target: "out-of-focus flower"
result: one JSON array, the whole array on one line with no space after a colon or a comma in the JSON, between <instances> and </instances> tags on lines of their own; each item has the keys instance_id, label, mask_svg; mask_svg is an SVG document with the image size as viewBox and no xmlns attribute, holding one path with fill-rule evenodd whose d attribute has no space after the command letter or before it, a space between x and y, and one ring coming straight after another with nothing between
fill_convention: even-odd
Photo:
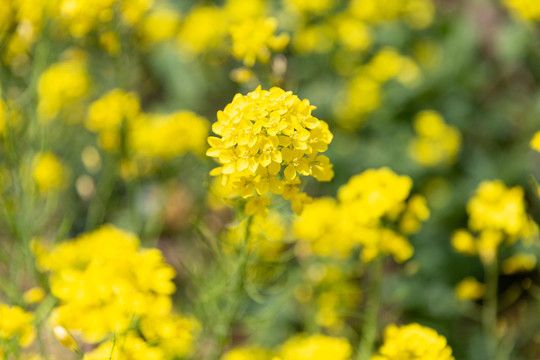
<instances>
[{"instance_id":1,"label":"out-of-focus flower","mask_svg":"<svg viewBox=\"0 0 540 360\"><path fill-rule=\"evenodd\" d=\"M120 41L117 34L111 31L107 31L100 35L99 40L100 45L112 56L116 56L120 53L121 49L121 46Z\"/></svg>"},{"instance_id":2,"label":"out-of-focus flower","mask_svg":"<svg viewBox=\"0 0 540 360\"><path fill-rule=\"evenodd\" d=\"M335 4L335 0L283 0L285 6L290 9L295 11L302 15L314 14L315 15L322 15L328 13Z\"/></svg>"},{"instance_id":3,"label":"out-of-focus flower","mask_svg":"<svg viewBox=\"0 0 540 360\"><path fill-rule=\"evenodd\" d=\"M53 333L54 335L61 345L70 350L74 352L77 352L79 348L77 343L73 337L63 326L57 325L53 327Z\"/></svg>"},{"instance_id":4,"label":"out-of-focus flower","mask_svg":"<svg viewBox=\"0 0 540 360\"><path fill-rule=\"evenodd\" d=\"M443 163L450 164L454 162L460 147L461 139L461 135L455 127L445 124L444 120L440 114L431 110L426 110L416 114L414 121L414 127L417 135L409 145L409 151L412 158L417 162L425 166L434 166Z\"/></svg>"},{"instance_id":5,"label":"out-of-focus flower","mask_svg":"<svg viewBox=\"0 0 540 360\"><path fill-rule=\"evenodd\" d=\"M455 288L455 292L457 297L462 300L474 300L479 299L483 297L485 292L485 285L477 280L473 277L467 277L458 283Z\"/></svg>"},{"instance_id":6,"label":"out-of-focus flower","mask_svg":"<svg viewBox=\"0 0 540 360\"><path fill-rule=\"evenodd\" d=\"M221 137L209 137L208 141L211 147L207 152L208 156L216 158L222 166L211 171L211 175L220 177L223 184L229 191L229 196L238 196L249 200L246 205L246 214L265 213L270 200L265 196L269 193L281 194L286 200L290 200L294 211L301 212L304 204L310 201L309 197L299 189L300 180L299 175L315 177L318 181L329 181L333 176L332 166L327 157L318 154L326 150L333 137L326 123L312 116L311 112L315 107L311 105L308 100L301 100L293 94L276 87L266 91L259 88L246 95L237 94L231 103L217 114L218 121L212 125L212 131Z\"/></svg>"},{"instance_id":7,"label":"out-of-focus flower","mask_svg":"<svg viewBox=\"0 0 540 360\"><path fill-rule=\"evenodd\" d=\"M44 289L40 287L34 287L24 292L23 297L24 301L29 304L39 303L40 302L44 299L45 295L46 295Z\"/></svg>"},{"instance_id":8,"label":"out-of-focus flower","mask_svg":"<svg viewBox=\"0 0 540 360\"><path fill-rule=\"evenodd\" d=\"M503 4L519 19L526 21L540 21L540 3L535 0L501 0L502 4Z\"/></svg>"},{"instance_id":9,"label":"out-of-focus flower","mask_svg":"<svg viewBox=\"0 0 540 360\"><path fill-rule=\"evenodd\" d=\"M25 312L23 309L17 306L10 306L0 303L0 339L7 341L16 338L20 346L27 347L32 343L35 337L35 330L33 324L34 317L32 313Z\"/></svg>"},{"instance_id":10,"label":"out-of-focus flower","mask_svg":"<svg viewBox=\"0 0 540 360\"><path fill-rule=\"evenodd\" d=\"M401 326L389 325L384 332L384 343L379 349L379 354L372 356L371 360L414 360L419 359L442 360L453 360L452 350L447 344L446 338L438 333L434 330L415 323Z\"/></svg>"},{"instance_id":11,"label":"out-of-focus flower","mask_svg":"<svg viewBox=\"0 0 540 360\"><path fill-rule=\"evenodd\" d=\"M180 47L194 54L199 54L223 47L224 41L227 34L227 21L222 9L214 6L203 6L192 9L182 22L179 30L178 39Z\"/></svg>"},{"instance_id":12,"label":"out-of-focus flower","mask_svg":"<svg viewBox=\"0 0 540 360\"><path fill-rule=\"evenodd\" d=\"M144 45L150 45L170 39L176 35L180 24L180 15L172 9L164 8L158 8L153 10L145 16L140 25L138 31L138 33Z\"/></svg>"},{"instance_id":13,"label":"out-of-focus flower","mask_svg":"<svg viewBox=\"0 0 540 360\"><path fill-rule=\"evenodd\" d=\"M90 87L90 80L87 73L84 58L77 57L72 59L53 64L41 74L38 84L38 113L42 122L47 122L55 118L62 109L70 107L83 98L88 94Z\"/></svg>"},{"instance_id":14,"label":"out-of-focus flower","mask_svg":"<svg viewBox=\"0 0 540 360\"><path fill-rule=\"evenodd\" d=\"M513 274L519 272L525 272L532 271L536 266L537 260L535 254L524 253L520 253L512 256L504 260L501 265L501 269L503 274Z\"/></svg>"},{"instance_id":15,"label":"out-of-focus flower","mask_svg":"<svg viewBox=\"0 0 540 360\"><path fill-rule=\"evenodd\" d=\"M350 360L353 352L352 347L348 341L344 338L321 335L317 334L318 335L302 335L296 336L286 341L281 347L278 353L279 354L278 358L281 360L325 360L329 359L338 360Z\"/></svg>"},{"instance_id":16,"label":"out-of-focus flower","mask_svg":"<svg viewBox=\"0 0 540 360\"><path fill-rule=\"evenodd\" d=\"M32 162L32 176L40 192L45 193L53 192L62 188L66 184L65 179L66 173L58 158L52 152L36 153Z\"/></svg>"},{"instance_id":17,"label":"out-of-focus flower","mask_svg":"<svg viewBox=\"0 0 540 360\"><path fill-rule=\"evenodd\" d=\"M254 65L257 60L263 63L268 62L271 51L281 51L285 48L289 41L289 36L284 33L278 35L274 35L277 25L277 20L273 18L249 19L231 26L230 31L232 42L232 53L235 58L243 60L244 65L250 67Z\"/></svg>"},{"instance_id":18,"label":"out-of-focus flower","mask_svg":"<svg viewBox=\"0 0 540 360\"><path fill-rule=\"evenodd\" d=\"M272 355L271 351L259 347L251 346L244 347L240 347L234 348L223 355L220 360L250 360L254 359L261 360L273 360L275 359Z\"/></svg>"},{"instance_id":19,"label":"out-of-focus flower","mask_svg":"<svg viewBox=\"0 0 540 360\"><path fill-rule=\"evenodd\" d=\"M295 221L294 228L295 235L301 240L308 242L312 252L320 256L348 257L353 249L362 247L362 259L367 262L380 255L392 255L396 261L403 262L412 256L413 249L405 236L397 232L395 226L387 225L396 222L401 233L408 234L417 231L430 214L425 199L419 195L414 195L407 202L413 182L408 176L399 176L387 168L368 170L351 178L348 183L338 190L338 201L330 198L317 199L305 208L305 212Z\"/></svg>"},{"instance_id":20,"label":"out-of-focus flower","mask_svg":"<svg viewBox=\"0 0 540 360\"><path fill-rule=\"evenodd\" d=\"M539 152L540 152L540 131L538 131L538 132L534 134L533 138L531 139L530 144L531 148Z\"/></svg>"}]
</instances>

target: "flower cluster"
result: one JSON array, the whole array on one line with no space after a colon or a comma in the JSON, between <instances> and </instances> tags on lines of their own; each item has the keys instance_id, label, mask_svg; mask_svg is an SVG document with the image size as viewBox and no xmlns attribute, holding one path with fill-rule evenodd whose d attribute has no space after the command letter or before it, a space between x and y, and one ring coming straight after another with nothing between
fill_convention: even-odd
<instances>
[{"instance_id":1,"label":"flower cluster","mask_svg":"<svg viewBox=\"0 0 540 360\"><path fill-rule=\"evenodd\" d=\"M361 245L363 261L368 262L380 255L392 255L396 261L402 262L412 257L413 249L406 237L395 230L391 223L397 223L401 233L408 234L416 232L420 227L421 222L427 220L430 214L425 198L419 195L414 195L409 198L413 182L409 177L397 175L388 168L368 170L351 178L348 183L338 190L338 199L328 198L318 199L308 206L294 224L294 230L296 237L310 245L312 252L318 255L342 258L350 255L351 251Z\"/></svg>"},{"instance_id":2,"label":"flower cluster","mask_svg":"<svg viewBox=\"0 0 540 360\"><path fill-rule=\"evenodd\" d=\"M410 58L400 55L394 48L383 48L371 58L369 62L357 68L354 75L349 78L347 86L336 105L335 112L342 126L353 129L359 126L366 118L371 113L378 108L383 100L383 95L382 86L389 81L395 79L406 85L415 84L420 77L420 71L417 64Z\"/></svg>"},{"instance_id":3,"label":"flower cluster","mask_svg":"<svg viewBox=\"0 0 540 360\"><path fill-rule=\"evenodd\" d=\"M281 347L277 358L280 360L324 360L328 359L341 360L350 360L353 352L352 347L346 339L342 338L316 334L317 335L304 336L300 335L292 338L285 342Z\"/></svg>"},{"instance_id":4,"label":"flower cluster","mask_svg":"<svg viewBox=\"0 0 540 360\"><path fill-rule=\"evenodd\" d=\"M434 330L414 323L414 324L405 325L401 326L391 325L386 328L384 334L384 342L379 350L379 354L372 357L371 360L414 360L419 359L442 360L453 360L452 350L447 344L446 338L438 333Z\"/></svg>"},{"instance_id":5,"label":"flower cluster","mask_svg":"<svg viewBox=\"0 0 540 360\"><path fill-rule=\"evenodd\" d=\"M231 26L230 30L232 42L232 54L235 58L243 60L244 65L251 67L255 64L256 59L265 64L269 59L271 50L280 52L287 46L289 39L288 35L283 33L277 36L274 33L277 27L277 20L274 18L262 18L260 19L248 19L238 24Z\"/></svg>"},{"instance_id":6,"label":"flower cluster","mask_svg":"<svg viewBox=\"0 0 540 360\"><path fill-rule=\"evenodd\" d=\"M169 114L146 114L141 112L138 97L133 93L128 93L119 89L114 89L95 101L90 105L85 123L87 129L98 134L98 143L105 150L111 152L122 152L126 158L122 170L122 175L127 178L143 175L150 170L152 163L158 160L166 160L189 152L202 153L206 147L205 140L208 133L209 124L207 120L190 111L179 111Z\"/></svg>"},{"instance_id":7,"label":"flower cluster","mask_svg":"<svg viewBox=\"0 0 540 360\"><path fill-rule=\"evenodd\" d=\"M76 53L71 55L70 59L57 63L53 64L41 74L38 84L38 96L39 100L38 107L38 111L41 121L46 122L54 119L59 114L61 110L75 105L88 94L90 87L90 80L86 70L84 55Z\"/></svg>"},{"instance_id":8,"label":"flower cluster","mask_svg":"<svg viewBox=\"0 0 540 360\"><path fill-rule=\"evenodd\" d=\"M26 312L21 308L17 306L10 306L0 303L0 337L1 343L7 344L8 342L13 341L17 342L20 346L25 347L29 346L34 340L36 333L33 325L34 317L32 313ZM3 354L2 345L0 345L0 356Z\"/></svg>"},{"instance_id":9,"label":"flower cluster","mask_svg":"<svg viewBox=\"0 0 540 360\"><path fill-rule=\"evenodd\" d=\"M41 193L50 193L60 189L65 185L65 172L64 168L58 159L57 156L50 152L45 152L43 153L39 153L34 156L32 163L32 176L38 188Z\"/></svg>"},{"instance_id":10,"label":"flower cluster","mask_svg":"<svg viewBox=\"0 0 540 360\"><path fill-rule=\"evenodd\" d=\"M125 357L131 351L147 350L157 359L172 359L178 356L183 356L191 351L192 331L195 327L193 321L170 313L172 304L171 295L176 289L172 280L175 275L174 269L165 263L159 249L143 249L139 247L139 241L135 235L111 226L104 226L93 232L84 234L73 240L55 246L48 250L36 240L33 244L33 250L40 270L50 272L51 292L60 302L51 315L52 325L61 325L70 331L81 335L85 341L94 344L104 341L98 348L86 355L87 359L109 358L114 342L113 335L124 334L126 347L115 348L115 352L125 352ZM142 337L133 330L137 323Z\"/></svg>"},{"instance_id":11,"label":"flower cluster","mask_svg":"<svg viewBox=\"0 0 540 360\"><path fill-rule=\"evenodd\" d=\"M409 144L409 151L413 159L420 164L426 166L434 166L443 163L450 164L454 162L460 147L461 140L461 136L458 130L454 127L445 123L443 117L437 112L430 110L425 110L415 115L414 122L414 128L417 135L415 139Z\"/></svg>"},{"instance_id":12,"label":"flower cluster","mask_svg":"<svg viewBox=\"0 0 540 360\"><path fill-rule=\"evenodd\" d=\"M320 181L330 181L333 176L332 166L328 158L320 153L326 151L333 137L326 123L312 116L311 112L315 107L311 105L308 100L300 100L297 96L276 87L266 91L259 87L246 95L237 94L231 103L217 113L217 122L213 124L212 131L221 137L208 137L210 148L207 152L208 156L216 158L221 165L210 172L211 175L220 177L223 184L228 187L230 196L239 196L248 200L246 207L246 214L265 213L270 202L267 193L280 194L287 200L291 200L294 212L301 213L304 203L309 202L309 197L299 189L300 175L305 176L311 175Z\"/></svg>"},{"instance_id":13,"label":"flower cluster","mask_svg":"<svg viewBox=\"0 0 540 360\"><path fill-rule=\"evenodd\" d=\"M518 18L522 20L529 21L540 21L540 4L535 0L501 0L502 3Z\"/></svg>"},{"instance_id":14,"label":"flower cluster","mask_svg":"<svg viewBox=\"0 0 540 360\"><path fill-rule=\"evenodd\" d=\"M469 230L478 234L477 239L468 231L463 229L457 230L452 237L452 245L459 252L469 255L479 255L483 262L490 263L495 259L499 247L506 239L510 244L520 239L533 237L538 231L538 225L527 215L523 189L519 186L507 188L501 180L482 182L478 187L475 194L469 201L467 205L467 212L469 216Z\"/></svg>"}]
</instances>

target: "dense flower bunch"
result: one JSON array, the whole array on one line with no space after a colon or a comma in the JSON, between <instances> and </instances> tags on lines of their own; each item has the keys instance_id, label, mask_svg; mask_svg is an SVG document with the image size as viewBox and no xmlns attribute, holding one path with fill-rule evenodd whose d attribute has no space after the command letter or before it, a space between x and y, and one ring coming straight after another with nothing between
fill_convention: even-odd
<instances>
[{"instance_id":1,"label":"dense flower bunch","mask_svg":"<svg viewBox=\"0 0 540 360\"><path fill-rule=\"evenodd\" d=\"M143 348L153 354L162 354L155 359L170 359L185 355L191 351L192 331L195 327L194 321L170 314L172 301L171 294L176 290L172 279L175 274L174 269L165 263L159 249L143 249L139 247L139 241L135 235L111 226L104 226L96 231L82 235L74 240L57 245L48 251L39 243L34 241L33 248L39 268L50 273L51 293L61 301L51 316L52 325L61 325L70 331L81 335L84 340L93 344L104 341L96 350L86 355L88 359L108 358L114 343L113 335L124 334L126 346L117 348L114 352L126 352L119 358L124 359L130 351L138 351ZM134 329L137 323L144 338L139 337Z\"/></svg>"},{"instance_id":2,"label":"dense flower bunch","mask_svg":"<svg viewBox=\"0 0 540 360\"><path fill-rule=\"evenodd\" d=\"M207 120L190 111L179 111L169 114L146 114L141 112L138 97L133 93L128 93L119 89L114 89L92 103L89 107L85 125L88 130L98 133L98 143L105 150L112 152L122 152L125 157L122 169L122 175L127 178L143 175L148 172L156 160L167 160L187 152L202 153L206 147L205 140L208 133L209 125Z\"/></svg>"},{"instance_id":3,"label":"dense flower bunch","mask_svg":"<svg viewBox=\"0 0 540 360\"><path fill-rule=\"evenodd\" d=\"M299 335L288 340L280 348L278 358L280 360L324 360L328 359L343 360L347 360L351 359L353 350L351 345L346 339L342 338L325 336L326 335L315 335L305 336Z\"/></svg>"},{"instance_id":4,"label":"dense flower bunch","mask_svg":"<svg viewBox=\"0 0 540 360\"><path fill-rule=\"evenodd\" d=\"M371 360L417 360L421 359L440 360L453 360L452 350L448 345L445 337L438 334L435 330L416 324L410 324L401 326L391 325L386 328L384 334L384 342L379 351L379 355L372 356Z\"/></svg>"},{"instance_id":5,"label":"dense flower bunch","mask_svg":"<svg viewBox=\"0 0 540 360\"><path fill-rule=\"evenodd\" d=\"M402 262L412 257L413 249L404 234L415 233L420 227L421 222L426 220L430 214L425 198L419 195L414 195L409 198L413 182L409 177L397 175L388 168L368 170L350 179L348 183L338 190L338 199L328 198L318 199L308 206L295 223L294 228L295 235L301 240L306 241L310 244L312 252L318 255L342 258L348 257L353 249L362 246L362 260L368 262L380 255L392 255L396 261ZM390 224L397 224L399 233Z\"/></svg>"},{"instance_id":6,"label":"dense flower bunch","mask_svg":"<svg viewBox=\"0 0 540 360\"><path fill-rule=\"evenodd\" d=\"M461 136L458 130L454 127L445 123L443 117L437 112L430 110L426 110L416 114L414 121L414 128L417 135L412 141L409 146L409 152L414 160L424 166L434 166L443 163L450 164L454 162L460 147L461 140Z\"/></svg>"},{"instance_id":7,"label":"dense flower bunch","mask_svg":"<svg viewBox=\"0 0 540 360\"><path fill-rule=\"evenodd\" d=\"M540 4L535 0L501 0L502 3L514 14L520 19L528 21L540 21Z\"/></svg>"},{"instance_id":8,"label":"dense flower bunch","mask_svg":"<svg viewBox=\"0 0 540 360\"><path fill-rule=\"evenodd\" d=\"M26 312L19 306L10 306L0 303L0 357L9 350L7 348L3 350L2 345L8 345L10 342L14 342L23 347L28 347L33 342L36 335L33 323L34 319L34 315L32 313Z\"/></svg>"},{"instance_id":9,"label":"dense flower bunch","mask_svg":"<svg viewBox=\"0 0 540 360\"><path fill-rule=\"evenodd\" d=\"M469 216L469 230L479 234L477 239L469 231L462 229L455 232L452 238L452 244L457 251L470 255L479 255L483 262L490 263L495 259L499 247L506 239L510 244L520 239L533 237L539 231L536 223L527 216L523 189L519 186L507 188L501 180L482 182L478 187L475 194L469 201L467 205L467 212Z\"/></svg>"},{"instance_id":10,"label":"dense flower bunch","mask_svg":"<svg viewBox=\"0 0 540 360\"><path fill-rule=\"evenodd\" d=\"M38 107L38 111L41 121L47 122L57 117L62 109L65 109L75 105L88 94L90 87L90 79L87 72L84 57L86 55L76 52L68 54L69 59L53 64L41 74L38 84L38 96L39 100Z\"/></svg>"},{"instance_id":11,"label":"dense flower bunch","mask_svg":"<svg viewBox=\"0 0 540 360\"><path fill-rule=\"evenodd\" d=\"M60 189L66 185L65 172L64 168L57 157L57 156L50 152L45 152L43 153L39 153L34 156L32 163L32 176L38 188L41 193L50 193Z\"/></svg>"},{"instance_id":12,"label":"dense flower bunch","mask_svg":"<svg viewBox=\"0 0 540 360\"><path fill-rule=\"evenodd\" d=\"M287 200L291 200L294 212L301 213L304 203L309 202L309 197L299 189L300 175L306 176L310 175L321 181L330 181L333 176L332 165L327 157L318 153L326 151L333 137L326 123L312 116L311 112L315 107L311 105L308 100L300 100L297 96L276 87L266 91L259 87L246 95L237 94L231 103L226 106L224 111L218 111L217 122L213 124L212 129L219 137L209 137L208 141L211 147L207 152L208 156L216 158L222 166L211 171L211 175L220 177L223 184L229 187L229 196L238 196L249 200L245 206L246 214L265 213L270 202L268 193L279 194Z\"/></svg>"},{"instance_id":13,"label":"dense flower bunch","mask_svg":"<svg viewBox=\"0 0 540 360\"><path fill-rule=\"evenodd\" d=\"M401 55L394 48L384 48L377 52L367 63L357 67L354 74L348 78L348 83L335 107L335 113L341 125L347 128L354 129L367 119L365 118L381 105L384 96L382 87L385 83L395 79L405 85L413 85L419 80L421 75L418 66L411 58Z\"/></svg>"},{"instance_id":14,"label":"dense flower bunch","mask_svg":"<svg viewBox=\"0 0 540 360\"><path fill-rule=\"evenodd\" d=\"M230 30L232 42L232 54L235 58L243 60L244 65L251 67L258 60L263 63L268 62L271 50L280 52L287 46L289 39L288 35L283 33L277 36L274 33L277 27L277 20L273 18L249 19L235 25L231 26Z\"/></svg>"}]
</instances>

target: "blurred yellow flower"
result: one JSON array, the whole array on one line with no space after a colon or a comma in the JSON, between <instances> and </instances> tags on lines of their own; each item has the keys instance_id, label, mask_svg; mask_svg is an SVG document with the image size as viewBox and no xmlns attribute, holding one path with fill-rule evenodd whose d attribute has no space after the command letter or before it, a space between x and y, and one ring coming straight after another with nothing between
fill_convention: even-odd
<instances>
[{"instance_id":1,"label":"blurred yellow flower","mask_svg":"<svg viewBox=\"0 0 540 360\"><path fill-rule=\"evenodd\" d=\"M501 0L502 4L504 5L519 19L527 21L540 21L540 3L535 0Z\"/></svg>"},{"instance_id":2,"label":"blurred yellow flower","mask_svg":"<svg viewBox=\"0 0 540 360\"><path fill-rule=\"evenodd\" d=\"M52 152L45 152L43 153L37 153L34 157L32 163L32 176L40 192L45 193L56 191L62 188L66 183L65 178L66 174L64 169L58 158Z\"/></svg>"},{"instance_id":3,"label":"blurred yellow flower","mask_svg":"<svg viewBox=\"0 0 540 360\"><path fill-rule=\"evenodd\" d=\"M335 360L350 360L353 352L352 347L348 341L345 338L333 337L318 334L316 335L298 335L286 341L281 347L278 353L278 360L326 360L330 359Z\"/></svg>"},{"instance_id":4,"label":"blurred yellow flower","mask_svg":"<svg viewBox=\"0 0 540 360\"><path fill-rule=\"evenodd\" d=\"M265 349L259 347L253 346L247 346L245 347L238 347L234 348L223 355L219 360L255 360L253 359L260 360L275 360L271 352Z\"/></svg>"},{"instance_id":5,"label":"blurred yellow flower","mask_svg":"<svg viewBox=\"0 0 540 360\"><path fill-rule=\"evenodd\" d=\"M414 160L424 166L434 166L443 163L450 164L454 162L460 147L461 139L461 135L455 127L445 124L444 120L440 114L432 110L424 110L415 115L414 122L414 126L417 136L413 139L409 145L409 153Z\"/></svg>"},{"instance_id":6,"label":"blurred yellow flower","mask_svg":"<svg viewBox=\"0 0 540 360\"><path fill-rule=\"evenodd\" d=\"M77 352L79 348L77 343L71 334L63 327L59 325L57 325L53 327L53 333L54 335L61 345L70 350L74 352Z\"/></svg>"},{"instance_id":7,"label":"blurred yellow flower","mask_svg":"<svg viewBox=\"0 0 540 360\"><path fill-rule=\"evenodd\" d=\"M504 260L501 265L501 269L503 274L513 274L519 272L526 272L534 270L536 266L537 262L536 256L534 254L526 253L518 253Z\"/></svg>"},{"instance_id":8,"label":"blurred yellow flower","mask_svg":"<svg viewBox=\"0 0 540 360\"><path fill-rule=\"evenodd\" d=\"M531 140L530 144L531 148L539 152L540 152L540 131L536 132Z\"/></svg>"},{"instance_id":9,"label":"blurred yellow flower","mask_svg":"<svg viewBox=\"0 0 540 360\"><path fill-rule=\"evenodd\" d=\"M372 356L371 360L414 360L419 359L442 360L453 360L452 351L448 345L445 337L439 334L433 329L415 323L401 326L389 325L384 332L384 343L379 349L379 354Z\"/></svg>"},{"instance_id":10,"label":"blurred yellow flower","mask_svg":"<svg viewBox=\"0 0 540 360\"><path fill-rule=\"evenodd\" d=\"M271 51L282 51L287 45L289 41L289 36L284 33L276 36L274 33L277 27L277 20L274 18L262 18L260 19L247 19L237 24L231 26L230 31L232 42L232 53L235 58L243 60L244 66L252 67L258 59L262 64L268 62Z\"/></svg>"},{"instance_id":11,"label":"blurred yellow flower","mask_svg":"<svg viewBox=\"0 0 540 360\"><path fill-rule=\"evenodd\" d=\"M87 73L84 59L78 58L72 59L53 64L42 73L38 82L38 112L40 121L45 122L51 121L58 115L61 110L74 104L88 94L90 87L90 80Z\"/></svg>"},{"instance_id":12,"label":"blurred yellow flower","mask_svg":"<svg viewBox=\"0 0 540 360\"><path fill-rule=\"evenodd\" d=\"M34 317L32 313L26 312L21 308L17 306L10 306L0 303L0 339L4 341L9 341L17 337L17 342L23 347L29 346L33 341L35 337L35 330L33 324Z\"/></svg>"},{"instance_id":13,"label":"blurred yellow flower","mask_svg":"<svg viewBox=\"0 0 540 360\"><path fill-rule=\"evenodd\" d=\"M227 20L222 9L214 6L203 6L193 8L184 19L181 24L178 36L178 41L181 48L195 54L199 54L213 50L217 48L223 47L224 40L227 34Z\"/></svg>"},{"instance_id":14,"label":"blurred yellow flower","mask_svg":"<svg viewBox=\"0 0 540 360\"><path fill-rule=\"evenodd\" d=\"M485 285L477 280L473 277L467 277L458 283L455 288L455 292L457 297L462 300L472 300L479 299L483 297L485 292Z\"/></svg>"},{"instance_id":15,"label":"blurred yellow flower","mask_svg":"<svg viewBox=\"0 0 540 360\"><path fill-rule=\"evenodd\" d=\"M42 301L45 297L46 294L42 287L33 287L23 293L23 299L26 303L31 304L38 303Z\"/></svg>"},{"instance_id":16,"label":"blurred yellow flower","mask_svg":"<svg viewBox=\"0 0 540 360\"><path fill-rule=\"evenodd\" d=\"M138 33L141 38L142 43L145 45L150 45L173 38L177 33L180 23L180 14L171 9L165 8L158 8L153 10L144 17L138 29Z\"/></svg>"}]
</instances>

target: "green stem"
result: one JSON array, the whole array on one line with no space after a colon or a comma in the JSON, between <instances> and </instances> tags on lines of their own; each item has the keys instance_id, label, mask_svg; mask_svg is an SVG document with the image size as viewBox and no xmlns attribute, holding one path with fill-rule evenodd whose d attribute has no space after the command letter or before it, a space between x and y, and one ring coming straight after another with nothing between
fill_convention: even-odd
<instances>
[{"instance_id":1,"label":"green stem","mask_svg":"<svg viewBox=\"0 0 540 360\"><path fill-rule=\"evenodd\" d=\"M359 360L369 360L372 354L377 334L378 318L381 302L381 286L383 275L384 258L379 255L371 264L371 276L370 285L367 296L367 301L362 329L362 335L357 358Z\"/></svg>"},{"instance_id":2,"label":"green stem","mask_svg":"<svg viewBox=\"0 0 540 360\"><path fill-rule=\"evenodd\" d=\"M229 344L234 324L241 306L245 289L245 279L249 257L249 241L253 216L249 216L247 220L245 235L243 244L242 244L238 258L239 265L233 275L229 294L226 306L224 310L223 322L216 328L217 345L209 358L212 360L216 360L220 358L224 350Z\"/></svg>"},{"instance_id":3,"label":"green stem","mask_svg":"<svg viewBox=\"0 0 540 360\"><path fill-rule=\"evenodd\" d=\"M485 278L486 290L482 310L482 326L484 333L487 337L489 350L494 356L496 352L496 345L498 341L496 329L498 301L497 297L498 285L498 262L497 256L490 262L484 264Z\"/></svg>"}]
</instances>

